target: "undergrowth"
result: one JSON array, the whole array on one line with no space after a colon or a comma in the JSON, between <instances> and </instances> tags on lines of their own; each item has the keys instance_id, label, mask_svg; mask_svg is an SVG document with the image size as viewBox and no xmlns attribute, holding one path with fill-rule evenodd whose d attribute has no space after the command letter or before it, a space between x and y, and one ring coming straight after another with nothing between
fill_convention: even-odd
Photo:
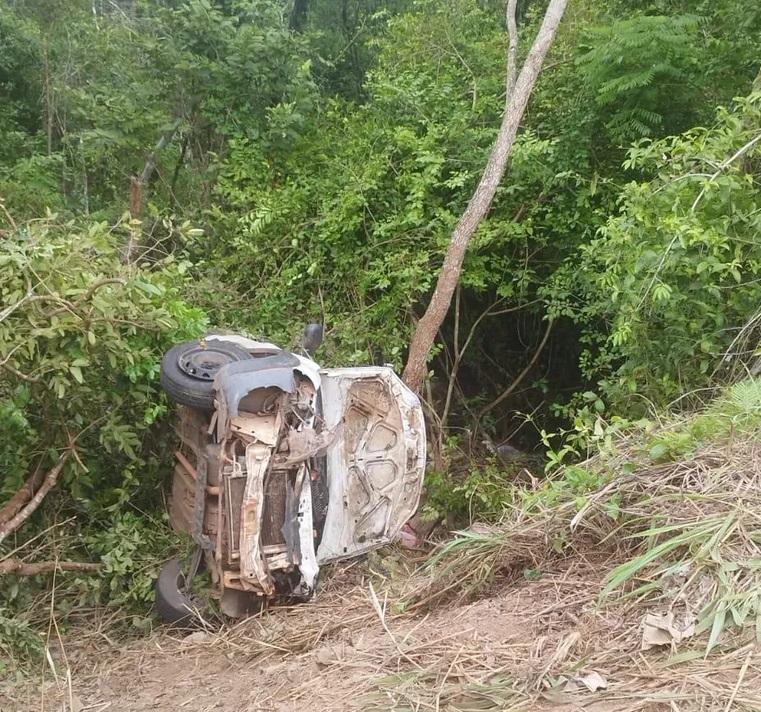
<instances>
[{"instance_id":1,"label":"undergrowth","mask_svg":"<svg viewBox=\"0 0 761 712\"><path fill-rule=\"evenodd\" d=\"M113 639L125 639L146 634L152 630L157 620L153 607L155 582L162 564L173 555L186 555L192 548L190 537L182 537L170 528L167 516L126 511L114 513L108 526L96 527L78 526L76 532L61 537L60 531L72 525L70 520L54 521L47 526L48 539L21 546L15 555L28 559L66 560L76 556L98 561L101 567L97 572L44 573L33 576L3 575L0 590L0 675L26 675L43 665L50 648L45 642L44 631L53 627L59 636L78 626L90 627L95 620L107 619L106 634Z\"/></svg>"},{"instance_id":2,"label":"undergrowth","mask_svg":"<svg viewBox=\"0 0 761 712\"><path fill-rule=\"evenodd\" d=\"M612 446L581 463L562 467L536 487L514 487L511 504L498 524L461 531L434 553L427 566L434 591L462 598L475 595L497 580L529 566L536 571L555 557L581 550L609 551L616 564L608 573L600 597L601 605L633 600L647 607L680 611L695 624L695 634L706 633L705 650L710 651L732 627L739 631L750 625L761 641L761 450L757 441L761 430L761 379L749 378L725 390L700 412L621 430Z\"/></svg>"},{"instance_id":3,"label":"undergrowth","mask_svg":"<svg viewBox=\"0 0 761 712\"><path fill-rule=\"evenodd\" d=\"M426 499L423 511L423 517L429 521L445 522L449 527L460 526L478 520L492 521L499 518L504 509L509 505L512 492L511 484L516 475L516 469L500 467L495 461L487 461L484 465L471 465L463 473L456 473L453 469L429 470L425 475Z\"/></svg>"}]
</instances>

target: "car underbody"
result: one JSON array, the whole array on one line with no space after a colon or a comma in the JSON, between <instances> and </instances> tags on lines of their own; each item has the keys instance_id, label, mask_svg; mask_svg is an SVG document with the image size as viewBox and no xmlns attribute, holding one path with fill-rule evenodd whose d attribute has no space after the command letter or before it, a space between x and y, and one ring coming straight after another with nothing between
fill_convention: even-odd
<instances>
[{"instance_id":1,"label":"car underbody","mask_svg":"<svg viewBox=\"0 0 761 712\"><path fill-rule=\"evenodd\" d=\"M179 437L170 502L170 521L175 529L189 533L199 547L199 558L209 571L225 615L244 616L266 599L306 600L313 594L321 564L365 553L392 540L418 506L425 461L425 429L419 401L388 367L322 369L310 359L241 337L211 336L182 352L178 362L183 371L167 389L178 400L199 403L194 394L185 399L179 386L195 385L186 379L202 370L202 381L212 381L212 409L180 405L176 429ZM216 340L235 343L251 356L219 365ZM189 609L191 599L185 596L183 606ZM165 618L180 618L176 611Z\"/></svg>"}]
</instances>

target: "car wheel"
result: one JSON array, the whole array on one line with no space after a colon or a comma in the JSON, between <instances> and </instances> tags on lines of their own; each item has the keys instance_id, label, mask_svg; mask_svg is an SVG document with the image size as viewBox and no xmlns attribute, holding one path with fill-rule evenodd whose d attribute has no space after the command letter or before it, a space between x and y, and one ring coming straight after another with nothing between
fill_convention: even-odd
<instances>
[{"instance_id":1,"label":"car wheel","mask_svg":"<svg viewBox=\"0 0 761 712\"><path fill-rule=\"evenodd\" d=\"M155 603L158 614L163 621L170 624L183 626L191 623L198 618L197 612L200 606L199 600L185 591L186 582L184 574L182 573L179 559L173 558L164 565L161 570L155 586Z\"/></svg>"},{"instance_id":2,"label":"car wheel","mask_svg":"<svg viewBox=\"0 0 761 712\"><path fill-rule=\"evenodd\" d=\"M253 358L245 349L229 342L211 340L207 341L194 341L178 344L166 352L162 360L160 378L162 387L171 399L180 404L202 410L212 410L214 401L213 384L214 378L221 368L227 364Z\"/></svg>"}]
</instances>

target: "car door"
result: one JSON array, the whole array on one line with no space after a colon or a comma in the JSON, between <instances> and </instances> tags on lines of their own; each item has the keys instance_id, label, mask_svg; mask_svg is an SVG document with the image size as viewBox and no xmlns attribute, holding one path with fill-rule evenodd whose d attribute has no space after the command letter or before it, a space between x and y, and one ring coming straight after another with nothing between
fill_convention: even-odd
<instances>
[{"instance_id":1,"label":"car door","mask_svg":"<svg viewBox=\"0 0 761 712\"><path fill-rule=\"evenodd\" d=\"M367 552L394 539L403 525L414 513L418 505L423 483L426 453L425 427L420 401L388 367L359 367L321 370L322 409L325 426L335 434L326 452L326 471L328 482L329 500L323 535L316 555L319 563Z\"/></svg>"}]
</instances>

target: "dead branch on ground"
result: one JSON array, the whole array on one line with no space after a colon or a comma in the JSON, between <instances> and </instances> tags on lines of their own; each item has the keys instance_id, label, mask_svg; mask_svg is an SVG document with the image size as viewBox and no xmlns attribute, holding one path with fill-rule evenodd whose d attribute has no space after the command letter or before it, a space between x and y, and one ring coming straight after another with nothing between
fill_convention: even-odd
<instances>
[{"instance_id":1,"label":"dead branch on ground","mask_svg":"<svg viewBox=\"0 0 761 712\"><path fill-rule=\"evenodd\" d=\"M21 576L32 576L43 573L51 573L57 571L68 571L91 572L100 570L101 564L95 563L68 561L47 561L32 563L26 563L17 558L10 558L0 562L0 575L9 574Z\"/></svg>"}]
</instances>

